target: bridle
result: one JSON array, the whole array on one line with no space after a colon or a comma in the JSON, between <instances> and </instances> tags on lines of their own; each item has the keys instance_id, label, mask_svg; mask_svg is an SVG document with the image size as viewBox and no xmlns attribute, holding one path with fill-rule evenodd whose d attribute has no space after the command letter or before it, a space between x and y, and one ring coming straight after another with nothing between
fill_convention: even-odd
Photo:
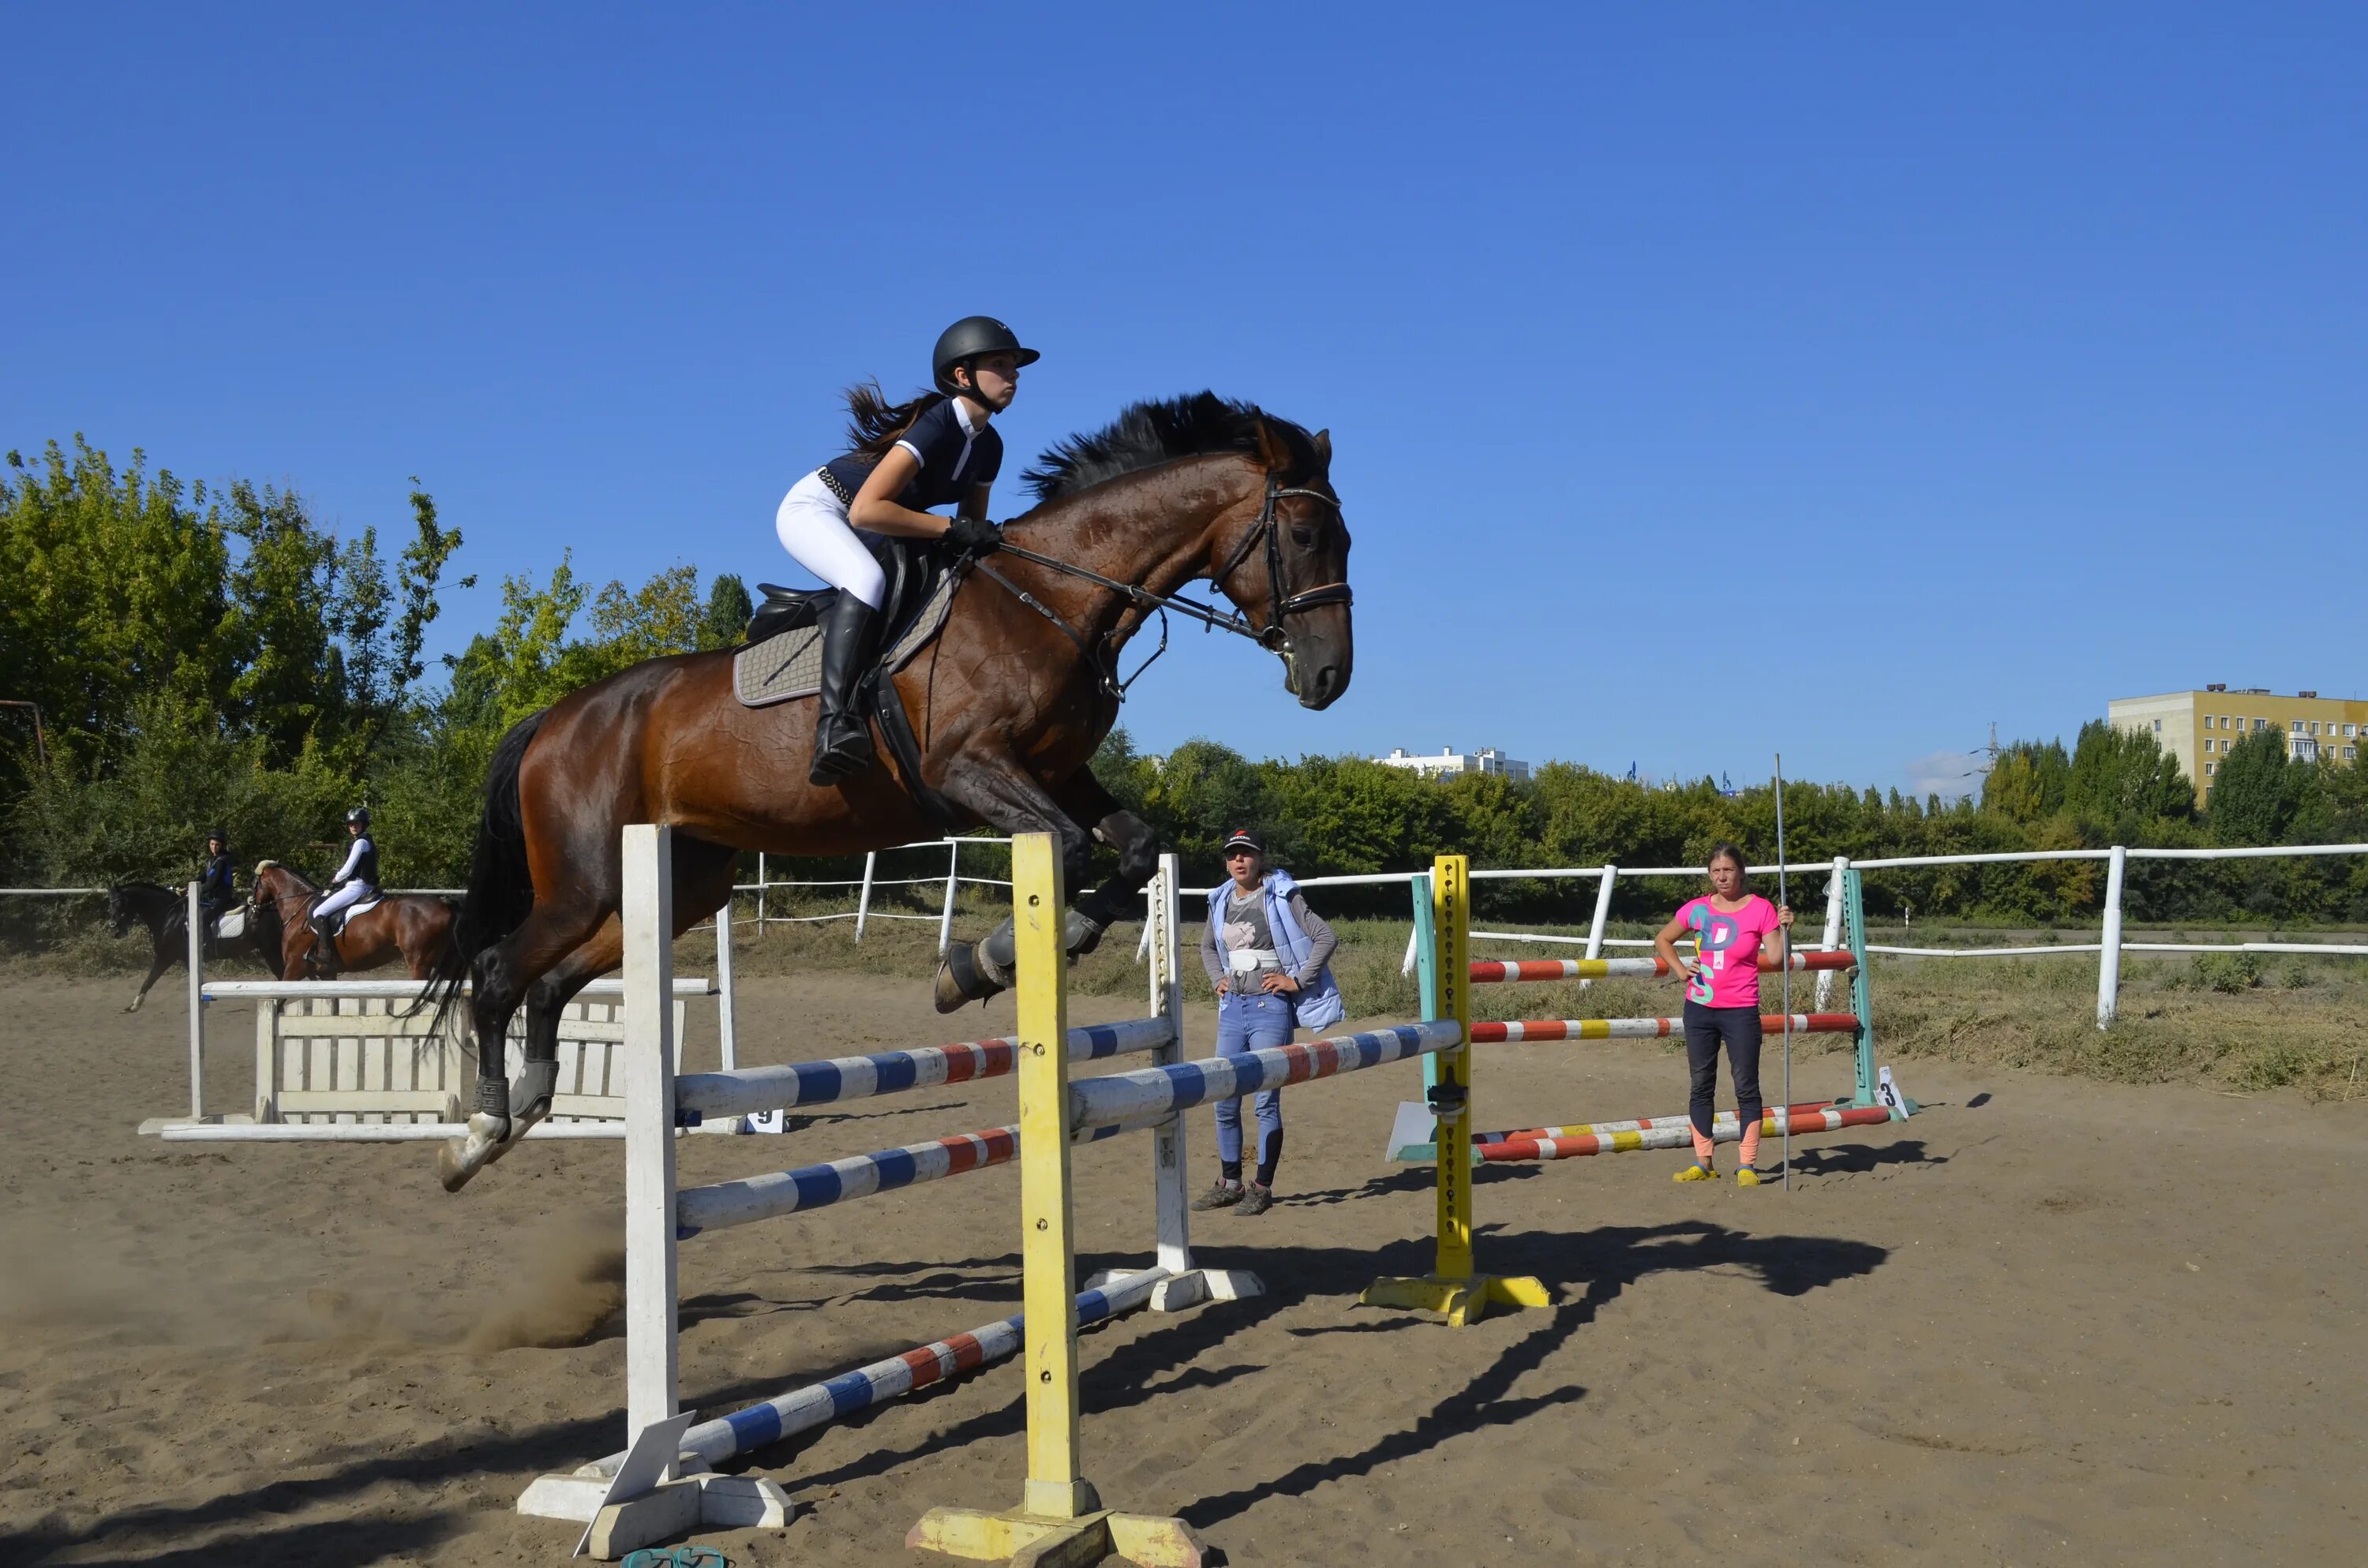
<instances>
[{"instance_id":1,"label":"bridle","mask_svg":"<svg viewBox=\"0 0 2368 1568\"><path fill-rule=\"evenodd\" d=\"M1275 514L1277 500L1287 497L1305 497L1323 502L1340 513L1338 500L1313 488L1281 486L1270 472L1258 521L1222 569L1212 575L1212 586L1220 589L1260 540L1264 541L1269 582L1269 621L1264 630L1251 633L1245 619L1229 616L1227 629L1239 631L1271 651L1279 651L1286 639L1283 622L1286 617L1331 604L1352 605L1354 592L1345 581L1324 585L1294 595L1286 593L1280 528Z\"/></svg>"},{"instance_id":2,"label":"bridle","mask_svg":"<svg viewBox=\"0 0 2368 1568\"><path fill-rule=\"evenodd\" d=\"M1105 692L1122 702L1128 689L1168 647L1166 612L1171 609L1202 624L1205 631L1223 631L1249 639L1270 652L1281 653L1288 642L1286 619L1320 607L1353 604L1353 591L1346 581L1326 584L1295 594L1288 593L1276 507L1281 498L1303 497L1321 502L1340 513L1340 502L1325 492L1306 487L1284 486L1269 471L1259 514L1253 526L1209 581L1218 591L1263 541L1269 577L1269 615L1265 628L1256 628L1245 614L1228 611L1178 595L1164 595L1006 541L999 552L1113 590L1141 610L1161 615L1160 646L1123 682L1100 654L1100 645L1122 640L1144 622L1115 628L1096 643L1062 616L979 558L970 564L1060 629L1096 664Z\"/></svg>"}]
</instances>

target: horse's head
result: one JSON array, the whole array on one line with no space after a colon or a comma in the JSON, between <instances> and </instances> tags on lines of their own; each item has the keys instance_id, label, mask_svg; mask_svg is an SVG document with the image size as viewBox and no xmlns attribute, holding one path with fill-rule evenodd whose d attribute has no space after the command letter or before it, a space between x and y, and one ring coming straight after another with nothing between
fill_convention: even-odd
<instances>
[{"instance_id":1,"label":"horse's head","mask_svg":"<svg viewBox=\"0 0 2368 1568\"><path fill-rule=\"evenodd\" d=\"M120 883L110 886L108 894L108 913L110 937L119 940L128 935L135 916L133 903L129 895L132 884Z\"/></svg>"},{"instance_id":2,"label":"horse's head","mask_svg":"<svg viewBox=\"0 0 2368 1568\"><path fill-rule=\"evenodd\" d=\"M1208 573L1213 583L1247 617L1262 644L1283 659L1287 688L1312 710L1326 708L1347 689L1353 667L1353 642L1348 566L1350 539L1340 503L1327 475L1331 451L1328 431L1310 435L1293 425L1260 416L1255 457L1264 473L1258 509L1213 534Z\"/></svg>"}]
</instances>

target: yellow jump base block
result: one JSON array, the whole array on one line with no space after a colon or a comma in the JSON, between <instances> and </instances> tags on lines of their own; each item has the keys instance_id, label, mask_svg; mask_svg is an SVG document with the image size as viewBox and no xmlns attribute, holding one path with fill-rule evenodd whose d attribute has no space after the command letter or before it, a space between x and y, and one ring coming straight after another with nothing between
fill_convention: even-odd
<instances>
[{"instance_id":1,"label":"yellow jump base block","mask_svg":"<svg viewBox=\"0 0 2368 1568\"><path fill-rule=\"evenodd\" d=\"M1446 1277L1435 1276L1381 1278L1360 1293L1360 1304L1431 1312L1442 1314L1450 1326L1461 1327L1482 1319L1491 1305L1514 1309L1549 1306L1552 1299L1547 1288L1535 1277Z\"/></svg>"},{"instance_id":2,"label":"yellow jump base block","mask_svg":"<svg viewBox=\"0 0 2368 1568\"><path fill-rule=\"evenodd\" d=\"M1127 1515L1099 1508L1073 1517L1053 1517L1016 1511L999 1513L939 1506L929 1511L906 1535L906 1547L970 1560L1008 1562L1012 1568L1084 1568L1117 1555L1146 1568L1203 1568L1205 1546L1181 1519Z\"/></svg>"}]
</instances>

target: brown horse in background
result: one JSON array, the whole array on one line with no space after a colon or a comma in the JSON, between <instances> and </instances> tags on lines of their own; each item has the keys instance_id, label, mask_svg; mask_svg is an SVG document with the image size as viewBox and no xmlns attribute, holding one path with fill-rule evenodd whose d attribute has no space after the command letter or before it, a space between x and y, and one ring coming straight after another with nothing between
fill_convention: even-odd
<instances>
[{"instance_id":1,"label":"brown horse in background","mask_svg":"<svg viewBox=\"0 0 2368 1568\"><path fill-rule=\"evenodd\" d=\"M677 934L723 905L738 850L820 857L874 850L968 825L1007 834L1050 831L1062 842L1070 887L1083 886L1095 838L1119 852L1117 874L1071 901L1068 949L1088 951L1110 921L1136 915L1159 851L1154 832L1098 784L1087 766L1119 714L1116 650L1160 608L1210 613L1171 597L1190 581L1208 578L1242 613L1216 620L1278 653L1302 706L1323 710L1348 687L1352 658L1348 530L1328 476L1329 437L1209 393L1133 406L1105 432L1064 442L1026 476L1043 504L1008 525L1005 550L967 567L941 633L893 679L921 752L918 780L893 772L888 747L866 772L821 788L807 782L816 705L809 699L749 710L735 699L731 650L652 659L572 694L507 733L491 765L466 900L435 986L440 1013L470 981L481 1078L468 1137L439 1151L443 1185L455 1191L549 1112L563 1005L621 959L621 827L643 822L675 827L673 914ZM1007 929L954 951L938 981L941 1010L1002 988L1009 955ZM507 1024L521 1002L527 1008L524 1068L515 1100L504 1068ZM915 798L916 782L943 801L935 819Z\"/></svg>"},{"instance_id":2,"label":"brown horse in background","mask_svg":"<svg viewBox=\"0 0 2368 1568\"><path fill-rule=\"evenodd\" d=\"M336 972L374 968L401 958L413 979L427 980L450 949L454 920L453 907L442 898L422 894L386 894L368 909L347 919L335 940ZM281 862L266 859L256 866L252 899L260 924L256 935L258 948L285 981L329 978L315 970L316 939L308 915L322 895L315 887Z\"/></svg>"}]
</instances>

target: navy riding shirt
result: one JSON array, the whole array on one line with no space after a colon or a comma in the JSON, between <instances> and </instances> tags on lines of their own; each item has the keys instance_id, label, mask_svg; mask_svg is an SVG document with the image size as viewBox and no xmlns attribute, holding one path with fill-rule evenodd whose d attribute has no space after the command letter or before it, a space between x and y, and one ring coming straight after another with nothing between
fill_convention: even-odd
<instances>
[{"instance_id":1,"label":"navy riding shirt","mask_svg":"<svg viewBox=\"0 0 2368 1568\"><path fill-rule=\"evenodd\" d=\"M951 398L922 414L894 444L912 453L921 467L896 502L916 511L963 501L973 487L990 483L997 476L1004 450L999 434L983 420L973 426L965 403ZM873 463L860 454L841 455L825 466L826 473L845 497L855 495L870 474Z\"/></svg>"}]
</instances>

